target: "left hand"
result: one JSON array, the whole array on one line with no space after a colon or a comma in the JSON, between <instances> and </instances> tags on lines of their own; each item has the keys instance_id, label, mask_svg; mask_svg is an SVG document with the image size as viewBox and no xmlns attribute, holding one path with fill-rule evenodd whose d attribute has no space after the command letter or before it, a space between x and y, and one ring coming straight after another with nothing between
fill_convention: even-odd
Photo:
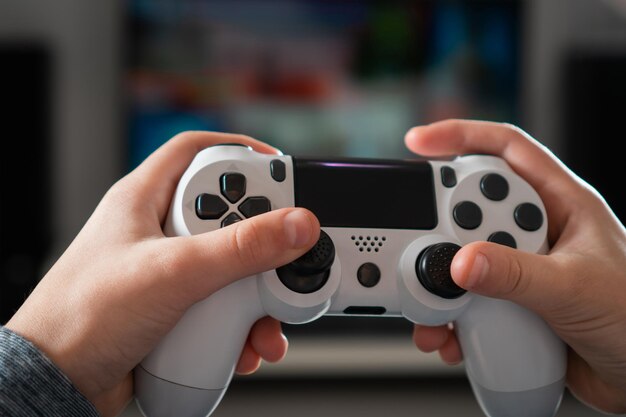
<instances>
[{"instance_id":1,"label":"left hand","mask_svg":"<svg viewBox=\"0 0 626 417\"><path fill-rule=\"evenodd\" d=\"M263 153L277 153L276 149L245 136L203 132L186 132L172 139L109 190L72 244L50 270L6 326L32 342L60 368L103 416L117 415L133 397L133 369L176 323L190 306L236 280L289 263L306 252L319 238L319 223L312 213L304 209L292 208L272 211L212 232L189 237L164 237L162 230L172 196L180 178L198 151L212 145L225 142L246 144ZM251 373L257 369L262 359L278 361L286 354L287 342L277 321L267 317L258 321L252 329L237 367L239 373Z\"/></svg>"}]
</instances>

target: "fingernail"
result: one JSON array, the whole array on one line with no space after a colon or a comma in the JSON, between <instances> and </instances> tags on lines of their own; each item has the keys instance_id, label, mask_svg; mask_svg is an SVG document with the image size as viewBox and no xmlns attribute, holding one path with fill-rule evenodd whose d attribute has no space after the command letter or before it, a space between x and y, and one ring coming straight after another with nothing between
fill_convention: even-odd
<instances>
[{"instance_id":1,"label":"fingernail","mask_svg":"<svg viewBox=\"0 0 626 417\"><path fill-rule=\"evenodd\" d=\"M477 286L487 274L489 269L489 265L486 256L481 253L477 253L474 259L474 262L468 275L462 286L466 289L471 289Z\"/></svg>"},{"instance_id":2,"label":"fingernail","mask_svg":"<svg viewBox=\"0 0 626 417\"><path fill-rule=\"evenodd\" d=\"M292 247L299 248L304 246L310 242L312 233L310 221L307 214L302 210L293 210L284 217L284 225L286 236Z\"/></svg>"}]
</instances>

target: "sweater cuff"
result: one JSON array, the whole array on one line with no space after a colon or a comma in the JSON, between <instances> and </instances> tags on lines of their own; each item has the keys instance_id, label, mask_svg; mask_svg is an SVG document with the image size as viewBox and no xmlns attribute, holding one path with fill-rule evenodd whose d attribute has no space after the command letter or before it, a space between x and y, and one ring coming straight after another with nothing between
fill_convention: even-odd
<instances>
[{"instance_id":1,"label":"sweater cuff","mask_svg":"<svg viewBox=\"0 0 626 417\"><path fill-rule=\"evenodd\" d=\"M17 334L4 327L0 326L0 415L12 417L36 417L40 416L59 417L98 417L99 414L95 408L76 388L69 379L55 364L30 342Z\"/></svg>"}]
</instances>

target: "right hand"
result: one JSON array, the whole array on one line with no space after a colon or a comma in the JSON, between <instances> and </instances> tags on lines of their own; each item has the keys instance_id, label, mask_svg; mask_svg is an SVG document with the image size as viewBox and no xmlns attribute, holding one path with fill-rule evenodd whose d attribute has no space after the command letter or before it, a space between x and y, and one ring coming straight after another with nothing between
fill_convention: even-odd
<instances>
[{"instance_id":1,"label":"right hand","mask_svg":"<svg viewBox=\"0 0 626 417\"><path fill-rule=\"evenodd\" d=\"M425 156L437 156L474 153L492 154L501 157L538 192L544 203L548 214L550 253L546 255L533 254L486 242L474 242L463 247L456 255L451 267L452 277L459 286L481 295L513 301L539 314L568 345L567 385L573 394L588 405L607 413L626 413L626 230L597 191L574 174L549 151L524 132L514 126L484 122L451 120L414 128L407 133L405 141L410 150ZM450 364L462 361L462 353L453 329L447 326L431 327L415 326L414 340L419 349L427 352L438 350L443 360Z\"/></svg>"}]
</instances>

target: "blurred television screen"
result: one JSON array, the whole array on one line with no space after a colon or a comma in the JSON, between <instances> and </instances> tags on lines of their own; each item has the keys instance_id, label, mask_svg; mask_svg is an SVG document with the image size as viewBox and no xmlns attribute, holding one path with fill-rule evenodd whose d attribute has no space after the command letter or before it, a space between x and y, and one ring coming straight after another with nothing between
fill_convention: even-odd
<instances>
[{"instance_id":1,"label":"blurred television screen","mask_svg":"<svg viewBox=\"0 0 626 417\"><path fill-rule=\"evenodd\" d=\"M128 96L128 169L132 169L158 146L177 133L186 130L207 130L247 134L274 145L288 154L378 157L410 157L403 144L404 133L412 126L450 117L477 118L519 123L519 108L522 0L408 1L287 0L161 0L157 1L129 0L127 10L126 76Z\"/></svg>"}]
</instances>

